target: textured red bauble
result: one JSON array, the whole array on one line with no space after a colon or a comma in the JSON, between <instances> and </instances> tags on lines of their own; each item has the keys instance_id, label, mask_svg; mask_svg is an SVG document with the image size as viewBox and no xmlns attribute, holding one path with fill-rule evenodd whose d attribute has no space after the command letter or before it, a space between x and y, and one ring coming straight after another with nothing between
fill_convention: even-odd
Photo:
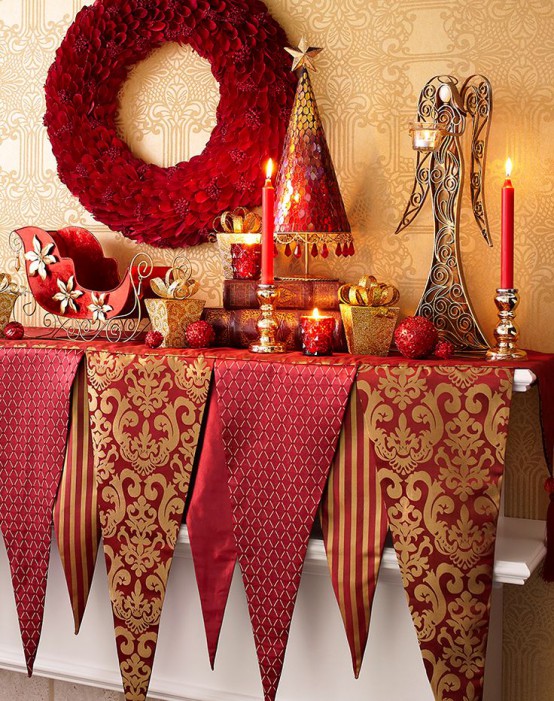
<instances>
[{"instance_id":1,"label":"textured red bauble","mask_svg":"<svg viewBox=\"0 0 554 701\"><path fill-rule=\"evenodd\" d=\"M188 346L192 348L206 348L213 344L215 340L215 333L211 324L205 321L197 321L188 324L185 331L185 335Z\"/></svg>"},{"instance_id":2,"label":"textured red bauble","mask_svg":"<svg viewBox=\"0 0 554 701\"><path fill-rule=\"evenodd\" d=\"M44 120L58 167L59 178L97 220L135 240L157 246L183 246L199 244L212 232L213 218L223 211L258 205L263 182L262 161L280 154L297 81L289 69L286 34L260 0L98 0L80 11L60 45L46 81L46 111ZM116 124L119 107L118 95L131 68L168 41L187 44L209 63L220 88L217 123L202 154L165 169L137 158L119 135Z\"/></svg>"},{"instance_id":3,"label":"textured red bauble","mask_svg":"<svg viewBox=\"0 0 554 701\"><path fill-rule=\"evenodd\" d=\"M23 325L18 322L14 321L9 323L4 327L3 332L4 337L9 340L19 340L23 338L25 333Z\"/></svg>"},{"instance_id":4,"label":"textured red bauble","mask_svg":"<svg viewBox=\"0 0 554 701\"><path fill-rule=\"evenodd\" d=\"M438 333L431 321L421 316L413 316L405 319L401 322L395 331L394 335L397 348L401 354L408 358L422 358L426 357L433 351L438 340Z\"/></svg>"},{"instance_id":5,"label":"textured red bauble","mask_svg":"<svg viewBox=\"0 0 554 701\"><path fill-rule=\"evenodd\" d=\"M451 358L454 354L455 350L454 344L449 341L445 340L439 340L436 345L433 352L434 356L437 358L446 360Z\"/></svg>"},{"instance_id":6,"label":"textured red bauble","mask_svg":"<svg viewBox=\"0 0 554 701\"><path fill-rule=\"evenodd\" d=\"M158 331L151 331L146 334L145 341L145 345L149 348L154 349L159 347L163 343L164 337L162 333Z\"/></svg>"}]
</instances>

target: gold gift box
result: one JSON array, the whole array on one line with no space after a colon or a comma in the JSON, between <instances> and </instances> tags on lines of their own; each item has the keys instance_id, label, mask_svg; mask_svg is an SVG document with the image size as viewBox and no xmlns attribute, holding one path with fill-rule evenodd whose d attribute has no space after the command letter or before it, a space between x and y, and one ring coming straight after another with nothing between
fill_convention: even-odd
<instances>
[{"instance_id":1,"label":"gold gift box","mask_svg":"<svg viewBox=\"0 0 554 701\"><path fill-rule=\"evenodd\" d=\"M15 303L20 294L15 285L11 281L11 277L4 273L0 273L0 337L2 337L4 327L9 323Z\"/></svg>"},{"instance_id":2,"label":"gold gift box","mask_svg":"<svg viewBox=\"0 0 554 701\"><path fill-rule=\"evenodd\" d=\"M389 351L400 307L380 307L354 306L346 304L339 304L349 352L352 354L382 356L386 356Z\"/></svg>"},{"instance_id":3,"label":"gold gift box","mask_svg":"<svg viewBox=\"0 0 554 701\"><path fill-rule=\"evenodd\" d=\"M174 299L151 298L145 300L146 306L153 330L158 331L165 337L161 347L181 348L186 346L185 332L187 325L200 319L206 300L192 298L180 300Z\"/></svg>"}]
</instances>

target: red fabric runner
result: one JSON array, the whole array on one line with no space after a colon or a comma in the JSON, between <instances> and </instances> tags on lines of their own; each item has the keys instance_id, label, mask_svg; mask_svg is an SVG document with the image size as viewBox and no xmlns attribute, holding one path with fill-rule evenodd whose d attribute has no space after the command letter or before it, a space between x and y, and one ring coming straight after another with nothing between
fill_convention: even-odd
<instances>
[{"instance_id":1,"label":"red fabric runner","mask_svg":"<svg viewBox=\"0 0 554 701\"><path fill-rule=\"evenodd\" d=\"M211 375L211 366L201 357L186 359L173 356L145 356L92 352L88 356L89 395L98 501L120 667L127 701L145 701L148 689L157 641L159 625L173 553L181 524Z\"/></svg>"},{"instance_id":2,"label":"red fabric runner","mask_svg":"<svg viewBox=\"0 0 554 701\"><path fill-rule=\"evenodd\" d=\"M31 676L41 633L50 551L52 523L52 510L63 467L67 436L71 387L82 355L80 351L64 350L54 353L46 349L14 349L3 347L0 351L0 424L2 428L2 439L0 443L0 525L7 550L28 674Z\"/></svg>"},{"instance_id":3,"label":"red fabric runner","mask_svg":"<svg viewBox=\"0 0 554 701\"><path fill-rule=\"evenodd\" d=\"M257 650L265 701L273 701L280 678L291 621L310 533L334 454L350 389L356 372L356 366L311 365L306 367L281 363L260 363L228 360L217 362L215 370L216 387L228 470L235 538Z\"/></svg>"}]
</instances>

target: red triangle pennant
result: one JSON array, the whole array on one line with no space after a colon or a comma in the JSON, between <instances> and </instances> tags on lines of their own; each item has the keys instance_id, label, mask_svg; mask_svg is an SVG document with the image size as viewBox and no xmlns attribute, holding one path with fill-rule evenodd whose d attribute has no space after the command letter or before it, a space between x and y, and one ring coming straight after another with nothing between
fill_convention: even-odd
<instances>
[{"instance_id":1,"label":"red triangle pennant","mask_svg":"<svg viewBox=\"0 0 554 701\"><path fill-rule=\"evenodd\" d=\"M9 560L23 646L29 677L32 672L41 633L49 562L52 525L52 510L64 463L68 426L71 387L83 353L75 350L0 348L0 421L3 431L0 447L0 522Z\"/></svg>"},{"instance_id":2,"label":"red triangle pennant","mask_svg":"<svg viewBox=\"0 0 554 701\"><path fill-rule=\"evenodd\" d=\"M227 483L227 470L221 432L221 424L215 392L211 392L203 441L191 499L186 518L197 583L199 591L206 634L211 667L214 668L215 660L220 632L237 556L233 532L232 516L229 491Z\"/></svg>"},{"instance_id":3,"label":"red triangle pennant","mask_svg":"<svg viewBox=\"0 0 554 701\"><path fill-rule=\"evenodd\" d=\"M217 361L215 373L217 395L222 424L222 433L228 468L235 537L254 634L266 701L273 701L279 681L304 559L312 526L333 458L349 393L356 371L356 366L309 365L301 366L278 362L237 361Z\"/></svg>"}]
</instances>

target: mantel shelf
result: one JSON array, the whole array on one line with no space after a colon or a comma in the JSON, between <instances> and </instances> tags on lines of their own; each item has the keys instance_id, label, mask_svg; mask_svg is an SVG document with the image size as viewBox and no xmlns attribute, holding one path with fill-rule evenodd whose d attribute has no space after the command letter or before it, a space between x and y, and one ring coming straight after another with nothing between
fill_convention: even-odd
<instances>
[{"instance_id":1,"label":"mantel shelf","mask_svg":"<svg viewBox=\"0 0 554 701\"><path fill-rule=\"evenodd\" d=\"M538 566L546 554L545 539L545 521L502 517L499 521L494 572L494 583L499 584L512 584L523 585ZM328 576L328 567L323 540L311 538L303 569L310 574L320 574ZM399 568L393 548L389 546L385 548L381 564L380 577L398 579ZM180 532L176 553L177 557L191 557L189 535L184 525Z\"/></svg>"},{"instance_id":2,"label":"mantel shelf","mask_svg":"<svg viewBox=\"0 0 554 701\"><path fill-rule=\"evenodd\" d=\"M536 376L531 370L527 369L517 368L514 373L514 383L513 390L516 392L525 392L529 390L536 381Z\"/></svg>"}]
</instances>

